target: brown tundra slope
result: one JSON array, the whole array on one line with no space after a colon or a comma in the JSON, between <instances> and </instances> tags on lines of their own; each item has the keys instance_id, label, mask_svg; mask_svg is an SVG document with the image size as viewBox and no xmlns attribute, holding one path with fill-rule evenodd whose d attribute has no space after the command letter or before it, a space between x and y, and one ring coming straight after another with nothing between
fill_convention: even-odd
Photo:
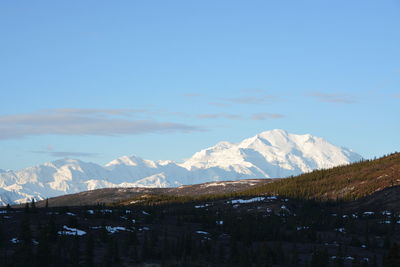
<instances>
[{"instance_id":1,"label":"brown tundra slope","mask_svg":"<svg viewBox=\"0 0 400 267\"><path fill-rule=\"evenodd\" d=\"M274 179L249 179L245 180L233 181L213 182L193 185L189 185L172 188L142 188L138 187L134 188L109 188L92 190L88 191L51 198L47 200L49 206L53 207L68 206L84 206L100 204L125 203L130 204L130 199L142 199L151 196L178 196L194 197L204 195L213 195L221 193L229 193L238 192L254 186L271 182ZM44 207L46 204L46 200L35 203L39 207Z\"/></svg>"},{"instance_id":2,"label":"brown tundra slope","mask_svg":"<svg viewBox=\"0 0 400 267\"><path fill-rule=\"evenodd\" d=\"M305 199L328 200L356 200L387 188L400 185L400 153L394 153L378 159L361 161L348 165L335 167L330 169L318 170L300 175L295 177L279 180L272 183L254 187L244 191L243 194L253 195L268 194L283 195L289 197Z\"/></svg>"}]
</instances>

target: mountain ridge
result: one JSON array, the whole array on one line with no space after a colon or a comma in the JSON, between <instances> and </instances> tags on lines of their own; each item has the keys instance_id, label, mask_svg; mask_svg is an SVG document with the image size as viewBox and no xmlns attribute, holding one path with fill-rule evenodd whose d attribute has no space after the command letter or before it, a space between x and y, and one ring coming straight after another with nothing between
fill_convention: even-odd
<instances>
[{"instance_id":1,"label":"mountain ridge","mask_svg":"<svg viewBox=\"0 0 400 267\"><path fill-rule=\"evenodd\" d=\"M275 178L286 177L322 168L327 168L360 160L361 156L348 149L338 147L319 137L315 137L309 134L303 135L291 134L283 130L276 130L266 131L237 143L232 143L224 141L195 153L192 157L181 163L166 160L160 161L147 160L136 156L123 156L113 160L103 166L98 164L74 159L67 159L57 160L15 171L0 172L0 204L29 202L32 197L37 200L60 195L107 187L176 187L181 185L196 184L215 181L233 180L257 178Z\"/></svg>"}]
</instances>

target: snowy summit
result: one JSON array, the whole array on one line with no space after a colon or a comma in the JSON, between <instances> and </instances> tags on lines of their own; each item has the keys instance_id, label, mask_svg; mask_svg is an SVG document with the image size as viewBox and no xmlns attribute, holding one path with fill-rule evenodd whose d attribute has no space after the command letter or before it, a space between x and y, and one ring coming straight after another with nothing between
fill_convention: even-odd
<instances>
[{"instance_id":1,"label":"snowy summit","mask_svg":"<svg viewBox=\"0 0 400 267\"><path fill-rule=\"evenodd\" d=\"M16 171L0 171L0 204L29 202L32 197L39 199L107 187L171 187L215 181L234 180L252 178L279 178L311 171L315 169L328 168L349 163L360 160L362 157L348 149L336 146L321 138L307 134L303 135L291 134L283 130L272 130L264 132L238 143L221 142L214 146L197 152L189 159L181 163L170 161L157 161L147 160L134 156L124 156L110 162L104 166L73 159L66 159L50 162Z\"/></svg>"}]
</instances>

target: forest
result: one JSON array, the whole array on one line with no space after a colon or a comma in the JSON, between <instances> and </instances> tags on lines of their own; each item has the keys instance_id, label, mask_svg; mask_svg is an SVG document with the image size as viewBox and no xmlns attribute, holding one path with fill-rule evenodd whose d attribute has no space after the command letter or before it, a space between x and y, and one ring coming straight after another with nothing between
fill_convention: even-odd
<instances>
[{"instance_id":1,"label":"forest","mask_svg":"<svg viewBox=\"0 0 400 267\"><path fill-rule=\"evenodd\" d=\"M33 200L23 206L8 206L0 209L0 266L182 266L358 266L400 266L400 218L399 201L400 189L398 185L399 153L395 153L376 160L358 162L351 165L316 171L298 176L252 187L242 191L198 196L179 196L158 194L134 197L107 205L100 203L87 206L52 206L52 200L42 201L40 206Z\"/></svg>"},{"instance_id":2,"label":"forest","mask_svg":"<svg viewBox=\"0 0 400 267\"><path fill-rule=\"evenodd\" d=\"M400 232L400 221L399 214L391 211L361 211L347 214L344 202L318 202L310 200L301 201L273 196L226 199L203 202L173 203L161 205L144 205L109 207L101 205L89 207L49 207L37 208L34 201L22 209L9 208L1 210L0 249L0 266L400 266L399 236Z\"/></svg>"}]
</instances>

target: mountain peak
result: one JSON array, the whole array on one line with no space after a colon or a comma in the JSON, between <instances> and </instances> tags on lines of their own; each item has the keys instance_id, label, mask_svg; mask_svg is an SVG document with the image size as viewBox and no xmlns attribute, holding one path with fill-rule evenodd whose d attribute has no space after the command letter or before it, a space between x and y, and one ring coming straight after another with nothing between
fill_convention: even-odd
<instances>
[{"instance_id":1,"label":"mountain peak","mask_svg":"<svg viewBox=\"0 0 400 267\"><path fill-rule=\"evenodd\" d=\"M104 166L109 167L111 167L109 166L124 164L122 165L134 166L138 165L139 162L143 161L143 159L134 155L128 156L124 155L126 156L122 156L116 159L111 161Z\"/></svg>"},{"instance_id":2,"label":"mountain peak","mask_svg":"<svg viewBox=\"0 0 400 267\"><path fill-rule=\"evenodd\" d=\"M0 199L11 199L15 202L22 202L29 201L32 197L39 199L99 188L110 187L170 187L216 181L258 178L272 178L287 177L316 169L327 168L360 160L361 156L347 149L336 146L319 137L315 137L309 134L302 135L292 134L280 129L275 129L261 133L237 143L232 143L224 141L195 153L191 158L180 164L170 161L158 161L146 160L136 156L123 156L116 159L103 166L74 159L62 159L17 171L0 172L0 184L4 191L0 195Z\"/></svg>"},{"instance_id":3,"label":"mountain peak","mask_svg":"<svg viewBox=\"0 0 400 267\"><path fill-rule=\"evenodd\" d=\"M131 156L123 156L116 159L106 164L105 167L127 166L140 166L144 165L149 166L154 168L157 165L156 162L150 160L146 160L140 157L133 155Z\"/></svg>"},{"instance_id":4,"label":"mountain peak","mask_svg":"<svg viewBox=\"0 0 400 267\"><path fill-rule=\"evenodd\" d=\"M274 129L270 130L264 131L258 134L258 135L262 136L264 135L279 134L284 135L288 135L288 132L286 130L280 129Z\"/></svg>"},{"instance_id":5,"label":"mountain peak","mask_svg":"<svg viewBox=\"0 0 400 267\"><path fill-rule=\"evenodd\" d=\"M233 146L233 144L227 141L222 141L218 143L214 146L214 148L219 149L227 149Z\"/></svg>"},{"instance_id":6,"label":"mountain peak","mask_svg":"<svg viewBox=\"0 0 400 267\"><path fill-rule=\"evenodd\" d=\"M60 167L66 165L79 165L84 164L86 163L78 159L66 158L62 158L64 159L59 159L52 161L44 163L43 165L48 166L53 166Z\"/></svg>"}]
</instances>

